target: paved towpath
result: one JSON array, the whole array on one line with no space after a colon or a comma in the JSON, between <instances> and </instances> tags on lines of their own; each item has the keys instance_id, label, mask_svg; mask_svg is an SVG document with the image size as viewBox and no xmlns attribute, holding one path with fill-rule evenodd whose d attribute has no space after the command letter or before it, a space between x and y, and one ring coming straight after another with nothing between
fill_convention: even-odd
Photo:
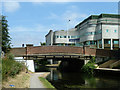
<instances>
[{"instance_id":1,"label":"paved towpath","mask_svg":"<svg viewBox=\"0 0 120 90\"><path fill-rule=\"evenodd\" d=\"M42 83L39 79L38 77L40 77L40 75L44 74L44 72L42 73L33 73L31 74L30 83L30 88L45 88Z\"/></svg>"}]
</instances>

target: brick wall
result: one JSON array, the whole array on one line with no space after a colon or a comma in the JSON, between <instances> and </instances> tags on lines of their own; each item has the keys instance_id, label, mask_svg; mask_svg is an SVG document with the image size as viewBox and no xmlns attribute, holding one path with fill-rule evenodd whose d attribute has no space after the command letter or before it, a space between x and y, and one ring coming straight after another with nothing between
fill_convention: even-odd
<instances>
[{"instance_id":1,"label":"brick wall","mask_svg":"<svg viewBox=\"0 0 120 90\"><path fill-rule=\"evenodd\" d=\"M26 49L24 48L12 48L10 51L13 55L18 56L22 55L26 55Z\"/></svg>"},{"instance_id":2,"label":"brick wall","mask_svg":"<svg viewBox=\"0 0 120 90\"><path fill-rule=\"evenodd\" d=\"M69 53L82 54L83 52L83 51L82 47L75 47L61 46L40 46L36 47L27 47L27 54L39 54L52 53Z\"/></svg>"},{"instance_id":3,"label":"brick wall","mask_svg":"<svg viewBox=\"0 0 120 90\"><path fill-rule=\"evenodd\" d=\"M24 55L29 54L27 55L34 54L40 54L55 53L66 53L81 54L85 55L98 56L104 56L120 58L120 50L108 50L100 49L90 48L89 46L85 46L83 50L83 47L79 47L65 46L32 46L34 47L30 46L32 47L18 48L12 48L10 52L16 56L18 56L22 55L20 56Z\"/></svg>"},{"instance_id":4,"label":"brick wall","mask_svg":"<svg viewBox=\"0 0 120 90\"><path fill-rule=\"evenodd\" d=\"M89 46L85 46L84 49L85 50L84 53L85 55L89 55L94 56L96 55L96 49L94 48L90 48Z\"/></svg>"}]
</instances>

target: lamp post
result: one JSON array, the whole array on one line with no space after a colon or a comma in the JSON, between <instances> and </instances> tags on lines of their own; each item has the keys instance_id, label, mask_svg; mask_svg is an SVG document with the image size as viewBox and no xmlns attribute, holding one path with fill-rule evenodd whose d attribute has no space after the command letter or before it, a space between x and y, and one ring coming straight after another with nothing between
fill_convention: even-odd
<instances>
[{"instance_id":1,"label":"lamp post","mask_svg":"<svg viewBox=\"0 0 120 90\"><path fill-rule=\"evenodd\" d=\"M68 33L68 27L70 20L68 20L67 27L67 47L68 45L68 40L69 42Z\"/></svg>"}]
</instances>

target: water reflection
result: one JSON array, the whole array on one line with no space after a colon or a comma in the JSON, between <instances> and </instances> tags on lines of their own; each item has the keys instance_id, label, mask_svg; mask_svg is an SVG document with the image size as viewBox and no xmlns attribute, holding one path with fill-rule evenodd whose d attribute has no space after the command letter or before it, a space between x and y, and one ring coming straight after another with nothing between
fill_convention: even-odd
<instances>
[{"instance_id":1,"label":"water reflection","mask_svg":"<svg viewBox=\"0 0 120 90\"><path fill-rule=\"evenodd\" d=\"M117 88L119 87L120 89L120 77L104 76L94 76L94 77L87 74L82 73L78 72L73 72L75 73L69 72L60 72L54 68L50 68L50 72L51 72L49 76L47 78L57 89L72 88Z\"/></svg>"}]
</instances>

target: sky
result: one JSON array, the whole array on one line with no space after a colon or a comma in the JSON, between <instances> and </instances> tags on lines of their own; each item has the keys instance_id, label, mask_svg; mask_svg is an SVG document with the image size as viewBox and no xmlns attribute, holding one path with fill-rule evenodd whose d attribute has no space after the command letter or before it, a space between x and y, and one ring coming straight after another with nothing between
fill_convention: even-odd
<instances>
[{"instance_id":1,"label":"sky","mask_svg":"<svg viewBox=\"0 0 120 90\"><path fill-rule=\"evenodd\" d=\"M56 31L57 30L67 30L71 28L73 28L82 21L91 15L98 15L102 13L115 14L119 13L118 12L118 3L116 2L2 2L2 13L4 16L8 16L5 18L8 20L9 30L10 35L12 39L11 40L12 46L15 47L21 47L23 43L24 44L34 44L35 46L39 46L40 44L40 42L45 42L45 36L49 31L50 30ZM70 23L69 21L70 19Z\"/></svg>"}]
</instances>

